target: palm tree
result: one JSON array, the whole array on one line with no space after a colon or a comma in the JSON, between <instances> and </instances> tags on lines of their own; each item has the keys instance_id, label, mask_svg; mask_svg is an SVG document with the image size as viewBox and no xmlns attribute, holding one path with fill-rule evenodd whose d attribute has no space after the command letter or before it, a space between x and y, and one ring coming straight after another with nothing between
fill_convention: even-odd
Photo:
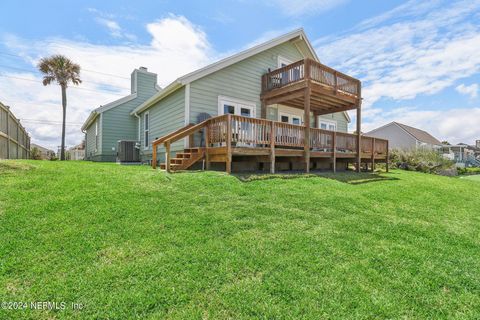
<instances>
[{"instance_id":1,"label":"palm tree","mask_svg":"<svg viewBox=\"0 0 480 320\"><path fill-rule=\"evenodd\" d=\"M80 77L80 66L63 55L54 55L47 58L42 58L38 64L39 71L44 74L43 81L43 85L46 86L55 81L61 86L62 98L63 119L62 126L61 155L60 159L65 161L65 133L66 111L67 102L66 93L67 87L70 82L78 86L81 82Z\"/></svg>"}]
</instances>

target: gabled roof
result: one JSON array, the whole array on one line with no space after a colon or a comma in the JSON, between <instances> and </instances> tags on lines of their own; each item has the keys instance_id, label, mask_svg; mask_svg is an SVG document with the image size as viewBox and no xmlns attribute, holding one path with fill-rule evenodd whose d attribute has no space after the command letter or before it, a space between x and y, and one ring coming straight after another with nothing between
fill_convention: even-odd
<instances>
[{"instance_id":1,"label":"gabled roof","mask_svg":"<svg viewBox=\"0 0 480 320\"><path fill-rule=\"evenodd\" d=\"M96 118L99 114L113 108L123 104L136 98L138 93L134 93L129 95L122 98L116 100L105 105L99 107L91 111L90 115L89 116L82 126L81 129L83 131L91 125L91 124Z\"/></svg>"},{"instance_id":2,"label":"gabled roof","mask_svg":"<svg viewBox=\"0 0 480 320\"><path fill-rule=\"evenodd\" d=\"M437 139L427 132L423 130L416 128L403 124L394 121L387 124L372 130L366 133L366 135L370 134L379 130L383 128L388 127L393 125L398 127L400 128L411 136L418 141L434 145L437 145L442 146L442 143Z\"/></svg>"},{"instance_id":3,"label":"gabled roof","mask_svg":"<svg viewBox=\"0 0 480 320\"><path fill-rule=\"evenodd\" d=\"M191 82L203 77L248 58L254 55L274 47L288 41L296 40L305 43L305 49L297 43L296 44L299 49L305 56L313 59L319 61L318 57L315 52L304 31L303 28L300 28L288 33L248 49L238 53L202 68L187 74L177 79L171 83L162 90L133 110L130 114L132 115L141 112L183 86Z\"/></svg>"},{"instance_id":4,"label":"gabled roof","mask_svg":"<svg viewBox=\"0 0 480 320\"><path fill-rule=\"evenodd\" d=\"M419 129L396 122L394 122L395 124L399 126L404 130L408 132L411 135L418 141L434 145L442 145L442 143L437 139L427 132L423 130Z\"/></svg>"}]
</instances>

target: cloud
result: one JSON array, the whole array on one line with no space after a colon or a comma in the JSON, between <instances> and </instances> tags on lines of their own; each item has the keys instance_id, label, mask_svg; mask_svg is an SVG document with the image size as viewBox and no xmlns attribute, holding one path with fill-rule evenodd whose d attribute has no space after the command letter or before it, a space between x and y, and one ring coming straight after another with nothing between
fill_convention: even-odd
<instances>
[{"instance_id":1,"label":"cloud","mask_svg":"<svg viewBox=\"0 0 480 320\"><path fill-rule=\"evenodd\" d=\"M465 95L469 95L471 98L475 98L478 96L478 92L479 88L478 84L472 84L468 86L464 85L465 84L461 84L455 88L458 92Z\"/></svg>"},{"instance_id":2,"label":"cloud","mask_svg":"<svg viewBox=\"0 0 480 320\"><path fill-rule=\"evenodd\" d=\"M99 45L81 41L74 41L61 38L52 38L33 41L10 35L1 38L5 46L22 59L32 69L36 69L37 62L42 57L58 53L65 55L82 66L81 77L83 81L79 87L68 87L67 133L67 145L71 146L79 143L83 138L80 128L92 109L130 94L130 75L134 68L144 66L158 74L158 84L163 87L178 77L201 67L213 61L217 55L211 46L205 33L183 16L170 15L162 19L147 24L146 29L152 38L149 44ZM23 119L36 119L36 123L29 121L22 122L31 134L33 142L56 149L60 142L60 125L51 123L52 121L61 122L61 112L60 89L56 86L43 87L41 83L41 75L36 72L1 72L0 77L0 100L11 107L17 117Z\"/></svg>"},{"instance_id":3,"label":"cloud","mask_svg":"<svg viewBox=\"0 0 480 320\"><path fill-rule=\"evenodd\" d=\"M368 108L383 97L398 100L411 99L421 94L434 94L454 84L456 80L470 76L480 71L480 56L477 52L480 45L480 25L472 24L469 19L479 11L480 1L460 1L448 6L444 5L410 20L388 24L376 25L371 22L359 24L363 28L366 24L371 27L337 38L321 39L315 42L320 58L325 62L362 79L364 84L364 105Z\"/></svg>"},{"instance_id":4,"label":"cloud","mask_svg":"<svg viewBox=\"0 0 480 320\"><path fill-rule=\"evenodd\" d=\"M299 16L317 14L322 13L328 11L345 3L349 0L272 0L271 4L276 7L279 7L284 14L290 16L298 17Z\"/></svg>"},{"instance_id":5,"label":"cloud","mask_svg":"<svg viewBox=\"0 0 480 320\"><path fill-rule=\"evenodd\" d=\"M457 120L459 132L455 134L449 131L438 131L440 135L453 140L457 134L464 134L465 138L473 139L471 132L478 134L477 130L466 126L479 126L458 116L459 109L454 109L442 111L420 111L417 105L410 108L408 113L392 112L380 104L384 100L405 101L412 106L412 100L421 95L433 95L457 84L458 80L473 76L480 71L480 56L477 51L480 46L480 25L475 23L480 13L480 1L444 1L440 0L426 1L411 0L385 13L368 19L341 34L320 38L313 42L319 56L322 62L354 76L362 80L363 110L364 124L374 126L379 126L388 120L397 120L393 116L409 120L411 113L415 118L412 124L429 131L437 131L437 123L428 117L450 123ZM445 121L444 116L450 118Z\"/></svg>"},{"instance_id":6,"label":"cloud","mask_svg":"<svg viewBox=\"0 0 480 320\"><path fill-rule=\"evenodd\" d=\"M95 16L95 21L102 26L106 27L112 37L119 39L123 38L130 41L134 41L138 38L135 35L124 31L120 25L115 19L117 18L116 15L105 13L94 8L88 8L87 10Z\"/></svg>"}]
</instances>

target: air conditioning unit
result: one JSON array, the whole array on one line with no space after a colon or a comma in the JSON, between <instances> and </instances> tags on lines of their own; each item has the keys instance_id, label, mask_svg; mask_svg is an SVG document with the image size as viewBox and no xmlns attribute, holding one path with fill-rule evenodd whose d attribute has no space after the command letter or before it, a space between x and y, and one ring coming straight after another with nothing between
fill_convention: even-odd
<instances>
[{"instance_id":1,"label":"air conditioning unit","mask_svg":"<svg viewBox=\"0 0 480 320\"><path fill-rule=\"evenodd\" d=\"M118 140L117 153L117 162L120 163L135 163L140 162L140 145L137 141L125 140L120 140L119 142Z\"/></svg>"}]
</instances>

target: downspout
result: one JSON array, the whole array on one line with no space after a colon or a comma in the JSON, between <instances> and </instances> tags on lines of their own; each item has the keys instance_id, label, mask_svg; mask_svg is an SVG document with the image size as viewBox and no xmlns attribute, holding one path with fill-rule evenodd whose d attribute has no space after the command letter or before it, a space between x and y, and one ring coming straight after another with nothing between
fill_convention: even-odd
<instances>
[{"instance_id":1,"label":"downspout","mask_svg":"<svg viewBox=\"0 0 480 320\"><path fill-rule=\"evenodd\" d=\"M135 118L136 116L138 120L138 135L137 139L140 144L141 130L141 118L137 113L136 111L134 114Z\"/></svg>"}]
</instances>

